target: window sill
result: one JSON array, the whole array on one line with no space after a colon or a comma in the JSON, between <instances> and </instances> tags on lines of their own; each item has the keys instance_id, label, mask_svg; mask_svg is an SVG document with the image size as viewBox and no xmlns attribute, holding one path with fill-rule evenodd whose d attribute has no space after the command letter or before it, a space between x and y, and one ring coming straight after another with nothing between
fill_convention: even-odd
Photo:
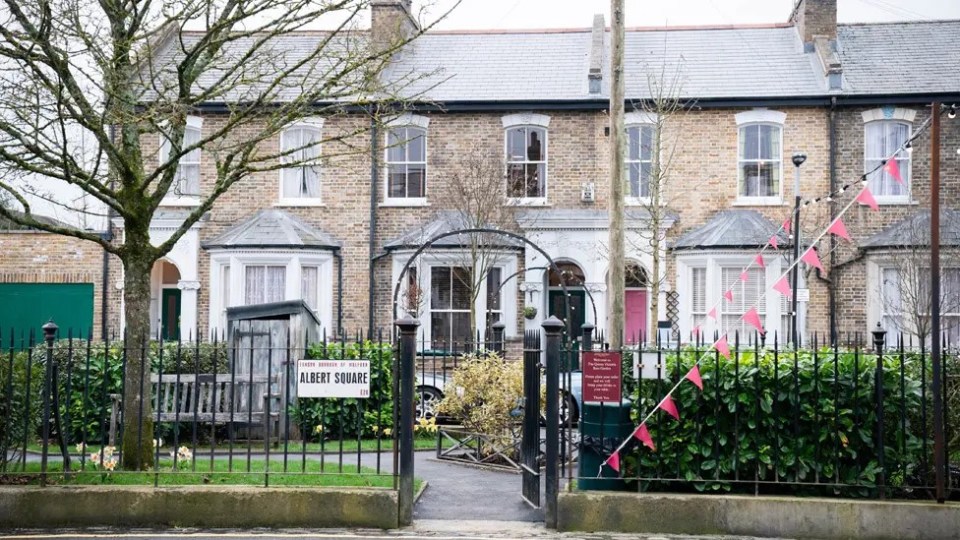
<instances>
[{"instance_id":1,"label":"window sill","mask_svg":"<svg viewBox=\"0 0 960 540\"><path fill-rule=\"evenodd\" d=\"M426 207L431 206L429 202L426 198L387 198L378 204L379 207Z\"/></svg>"},{"instance_id":2,"label":"window sill","mask_svg":"<svg viewBox=\"0 0 960 540\"><path fill-rule=\"evenodd\" d=\"M919 201L911 199L910 197L884 196L875 196L873 197L879 206L912 206L919 205ZM862 207L867 205L860 203Z\"/></svg>"},{"instance_id":3,"label":"window sill","mask_svg":"<svg viewBox=\"0 0 960 540\"><path fill-rule=\"evenodd\" d=\"M625 197L624 202L626 206L638 207L645 206L650 206L652 203L650 197Z\"/></svg>"},{"instance_id":4,"label":"window sill","mask_svg":"<svg viewBox=\"0 0 960 540\"><path fill-rule=\"evenodd\" d=\"M327 207L320 199L299 199L293 198L291 199L281 199L272 206L276 207Z\"/></svg>"},{"instance_id":5,"label":"window sill","mask_svg":"<svg viewBox=\"0 0 960 540\"><path fill-rule=\"evenodd\" d=\"M552 206L545 197L543 198L508 198L508 202L504 205L506 206L540 207L547 207Z\"/></svg>"},{"instance_id":6,"label":"window sill","mask_svg":"<svg viewBox=\"0 0 960 540\"><path fill-rule=\"evenodd\" d=\"M785 204L782 198L776 197L767 198L763 197L759 197L755 198L739 198L733 202L733 206L745 207L754 206L762 206L767 207L784 206Z\"/></svg>"},{"instance_id":7,"label":"window sill","mask_svg":"<svg viewBox=\"0 0 960 540\"><path fill-rule=\"evenodd\" d=\"M175 197L173 198L165 198L160 201L160 206L187 207L196 207L200 206L200 201L199 197Z\"/></svg>"}]
</instances>

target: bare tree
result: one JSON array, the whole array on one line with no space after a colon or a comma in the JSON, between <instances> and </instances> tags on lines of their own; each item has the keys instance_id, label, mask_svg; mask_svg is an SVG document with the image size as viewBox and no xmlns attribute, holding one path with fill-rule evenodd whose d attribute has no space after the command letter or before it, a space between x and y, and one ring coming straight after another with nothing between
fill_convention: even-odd
<instances>
[{"instance_id":1,"label":"bare tree","mask_svg":"<svg viewBox=\"0 0 960 540\"><path fill-rule=\"evenodd\" d=\"M694 104L682 98L682 79L680 66L670 71L665 63L658 68L646 68L649 98L640 102L638 108L648 116L648 124L639 126L628 137L629 150L626 156L632 168L628 172L629 193L637 202L649 226L637 231L629 240L633 248L651 255L652 266L646 278L650 288L650 335L654 335L657 325L660 292L664 281L661 276L664 263L662 253L666 245L666 227L672 219L670 183L672 179L674 158L683 132L673 124L678 115ZM630 137L638 137L638 141L632 141ZM627 276L637 278L641 276Z\"/></svg>"},{"instance_id":2,"label":"bare tree","mask_svg":"<svg viewBox=\"0 0 960 540\"><path fill-rule=\"evenodd\" d=\"M882 258L885 262L881 264L880 291L881 304L885 313L894 320L898 330L917 337L920 342L926 342L932 333L931 317L933 302L930 286L930 228L929 211L914 216L904 221L898 233L899 245L894 247ZM940 301L940 311L944 314L960 312L960 251L956 240L950 232L960 230L960 212L951 210L941 212L941 233L948 249L941 250L942 277ZM942 321L956 332L957 321L945 317ZM951 332L944 332L945 337Z\"/></svg>"},{"instance_id":3,"label":"bare tree","mask_svg":"<svg viewBox=\"0 0 960 540\"><path fill-rule=\"evenodd\" d=\"M332 142L324 148L324 159L338 153L360 151L351 142L366 126L281 150L270 144L287 125L315 115L328 117L372 108L372 103L396 100L420 74L384 74L393 53L433 25L382 40L371 40L356 24L371 0L136 0L5 0L0 19L0 191L11 195L17 208L0 207L0 215L21 225L97 243L120 260L124 271L124 312L129 350L124 407L123 467L128 469L152 466L150 402L134 390L150 387L140 345L149 339L150 270L225 192L244 178L283 167L316 165L320 158L304 150L318 143ZM26 188L39 182L79 188L124 223L122 239L113 243L94 233L43 220L33 213ZM170 237L158 245L151 244L150 223L164 196L186 192L185 174L179 160L202 150L205 162L213 161L213 178L204 177L202 189L193 186L196 204ZM204 111L214 118L199 134L188 134L188 114ZM301 32L317 22L335 21L328 31ZM159 151L144 143L162 141Z\"/></svg>"},{"instance_id":4,"label":"bare tree","mask_svg":"<svg viewBox=\"0 0 960 540\"><path fill-rule=\"evenodd\" d=\"M505 163L499 153L492 149L476 144L451 165L451 171L436 195L438 206L444 209L443 214L448 230L465 229L493 229L512 232L517 230L515 210L506 196ZM470 326L471 336L476 336L478 327L477 300L484 289L483 284L491 270L516 254L507 254L506 248L514 243L500 235L483 232L476 232L457 235L465 252L459 265L467 270L456 275L468 290L470 302Z\"/></svg>"}]
</instances>

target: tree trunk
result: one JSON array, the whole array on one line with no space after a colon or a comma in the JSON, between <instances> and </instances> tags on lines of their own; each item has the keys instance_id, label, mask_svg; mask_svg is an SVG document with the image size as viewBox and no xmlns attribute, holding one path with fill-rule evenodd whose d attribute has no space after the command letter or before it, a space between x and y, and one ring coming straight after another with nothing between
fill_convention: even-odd
<instances>
[{"instance_id":1,"label":"tree trunk","mask_svg":"<svg viewBox=\"0 0 960 540\"><path fill-rule=\"evenodd\" d=\"M661 264L660 255L659 231L655 229L654 233L658 241L654 242L652 247L653 251L651 276L648 277L651 289L650 307L651 321L651 341L655 341L658 337L659 307L660 281L660 268Z\"/></svg>"},{"instance_id":2,"label":"tree trunk","mask_svg":"<svg viewBox=\"0 0 960 540\"><path fill-rule=\"evenodd\" d=\"M125 470L144 470L152 467L154 455L153 447L154 429L152 417L151 389L149 380L150 368L148 355L150 335L150 276L154 259L150 251L148 226L132 227L129 221L125 232L125 251L122 258L124 270L124 302L126 363L124 375L122 455L121 467Z\"/></svg>"},{"instance_id":3,"label":"tree trunk","mask_svg":"<svg viewBox=\"0 0 960 540\"><path fill-rule=\"evenodd\" d=\"M609 271L608 300L609 306L608 339L611 349L618 350L622 347L624 334L624 305L625 285L624 204L625 186L623 170L624 166L624 141L625 137L624 116L624 88L623 69L624 47L624 0L611 0L611 71L612 77L610 99L610 145L610 198L608 203L609 223Z\"/></svg>"}]
</instances>

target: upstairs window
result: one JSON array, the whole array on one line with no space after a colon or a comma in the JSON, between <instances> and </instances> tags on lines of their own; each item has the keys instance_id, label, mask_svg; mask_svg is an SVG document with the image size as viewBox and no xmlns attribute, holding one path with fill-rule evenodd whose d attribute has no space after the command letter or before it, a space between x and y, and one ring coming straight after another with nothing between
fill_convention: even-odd
<instances>
[{"instance_id":1,"label":"upstairs window","mask_svg":"<svg viewBox=\"0 0 960 540\"><path fill-rule=\"evenodd\" d=\"M654 125L633 125L627 127L627 151L625 160L629 185L629 197L638 199L650 197L650 188L653 160L653 143Z\"/></svg>"},{"instance_id":2,"label":"upstairs window","mask_svg":"<svg viewBox=\"0 0 960 540\"><path fill-rule=\"evenodd\" d=\"M547 132L545 128L529 126L508 128L506 137L507 153L507 196L511 198L525 199L542 199L546 197L547 154L546 141Z\"/></svg>"},{"instance_id":3,"label":"upstairs window","mask_svg":"<svg viewBox=\"0 0 960 540\"><path fill-rule=\"evenodd\" d=\"M907 199L909 195L911 164L911 154L906 151L900 151L895 157L903 183L899 182L882 167L883 161L891 156L904 145L911 135L911 125L907 122L887 120L868 122L865 127L865 172L875 171L868 175L868 187L876 197L892 199Z\"/></svg>"},{"instance_id":4,"label":"upstairs window","mask_svg":"<svg viewBox=\"0 0 960 540\"><path fill-rule=\"evenodd\" d=\"M181 156L178 163L174 179L170 188L170 198L194 198L199 196L200 190L200 172L201 152L200 148L194 148ZM186 149L200 142L202 121L199 117L188 117L184 131L181 149ZM172 148L170 142L164 139L161 145L159 158L161 164L166 163L169 159Z\"/></svg>"},{"instance_id":5,"label":"upstairs window","mask_svg":"<svg viewBox=\"0 0 960 540\"><path fill-rule=\"evenodd\" d=\"M417 199L426 197L426 129L412 126L389 128L387 135L386 163L387 167L387 197L394 199Z\"/></svg>"},{"instance_id":6,"label":"upstairs window","mask_svg":"<svg viewBox=\"0 0 960 540\"><path fill-rule=\"evenodd\" d=\"M782 135L781 125L762 123L742 125L739 129L739 160L738 164L739 178L739 197L748 200L763 199L781 201L782 155L781 145Z\"/></svg>"},{"instance_id":7,"label":"upstairs window","mask_svg":"<svg viewBox=\"0 0 960 540\"><path fill-rule=\"evenodd\" d=\"M320 200L320 181L321 127L313 125L296 125L284 130L281 135L281 160L285 166L281 171L281 200Z\"/></svg>"}]
</instances>

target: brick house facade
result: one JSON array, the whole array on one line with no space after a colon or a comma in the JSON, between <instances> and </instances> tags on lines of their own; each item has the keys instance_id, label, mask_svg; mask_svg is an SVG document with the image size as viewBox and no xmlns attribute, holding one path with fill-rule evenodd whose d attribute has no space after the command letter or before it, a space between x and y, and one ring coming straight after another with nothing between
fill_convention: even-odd
<instances>
[{"instance_id":1,"label":"brick house facade","mask_svg":"<svg viewBox=\"0 0 960 540\"><path fill-rule=\"evenodd\" d=\"M348 134L351 152L325 143L318 191L286 198L283 173L256 173L233 186L165 259L175 270L157 276L155 320L162 327L162 289L179 289L181 334L194 327L203 335L223 327L223 309L236 304L307 297L327 332L386 329L397 315L392 298L400 271L415 247L399 241L430 229L443 209L437 200L462 155L480 147L535 168L539 192L516 205L516 230L578 276L580 319L606 329L606 212L608 193L607 39L602 19L584 30L528 32L430 32L394 60L399 69L437 70L445 80L427 93L431 101L368 131L369 118L359 114L320 119L303 130ZM865 114L879 123L898 113L918 127L930 113L924 104L934 98L950 103L960 100L955 68L920 54L897 65L898 81L870 68L886 61L881 43L893 29L936 48L950 47L945 37L960 30L960 21L879 25L836 25L836 0L800 0L787 24L738 28L635 29L627 32L627 65L642 66L649 60L668 62L684 75L683 98L690 106L666 124L664 138L678 145L665 195L669 208L661 279L664 290L660 314L649 313L649 292L642 280L632 288L643 332L668 315L683 337L705 321L707 330L726 330L697 311L721 298L731 270L748 264L762 244L739 241L677 247L711 228L747 219L772 233L793 211L793 152L805 152L800 189L805 199L819 196L865 173ZM832 251L823 244L825 275L804 271L803 282L811 300L800 304L801 329L805 334L864 331L882 316L871 299L871 257L859 244L918 211L929 201L929 135L916 140L910 160L910 198L884 201L880 213L856 206L843 218L855 240ZM505 249L500 263L501 294L494 299L482 291L483 307L495 305L511 337L555 312L556 287L540 268L546 263L534 249ZM462 265L462 251L449 247L426 252L415 265L427 297L421 319L427 342L434 327L456 327L464 319L448 297L445 307L436 298L456 295L455 284L439 285L447 267ZM960 123L944 120L941 163L944 206L959 208L956 146L960 146ZM245 227L253 231L279 227L330 242L320 247L291 246L280 241L228 246L220 241ZM373 3L373 38L383 40L413 24L408 2L381 0ZM652 255L640 247L639 232L648 226L640 207L628 205L628 261L649 273ZM628 69L628 128L645 122L637 103L645 97L646 79ZM193 202L189 197L171 197L158 216L153 232L156 242ZM823 229L840 202L822 202L803 211L805 236ZM765 305L766 327L783 334L789 325L789 305L773 293ZM789 252L774 254L753 293L761 294L790 262ZM198 190L208 193L214 177L213 163L199 155ZM389 191L390 165L405 167L405 196ZM388 134L403 128L405 136L403 160L390 152ZM207 130L223 120L215 112L198 114L195 129ZM109 298L110 325L120 325L119 292ZM541 59L534 67L511 52L520 44ZM511 130L523 130L523 150L511 157ZM160 140L143 140L146 155L159 155ZM667 312L667 292L677 295L678 316ZM101 283L121 283L117 264ZM733 317L746 306L725 306L723 311ZM536 317L524 319L523 307L537 308ZM16 262L3 258L0 275ZM486 331L487 320L478 316L478 330ZM418 187L420 170L425 170L425 188ZM740 172L756 163L756 175ZM743 148L757 142L760 154Z\"/></svg>"}]
</instances>

